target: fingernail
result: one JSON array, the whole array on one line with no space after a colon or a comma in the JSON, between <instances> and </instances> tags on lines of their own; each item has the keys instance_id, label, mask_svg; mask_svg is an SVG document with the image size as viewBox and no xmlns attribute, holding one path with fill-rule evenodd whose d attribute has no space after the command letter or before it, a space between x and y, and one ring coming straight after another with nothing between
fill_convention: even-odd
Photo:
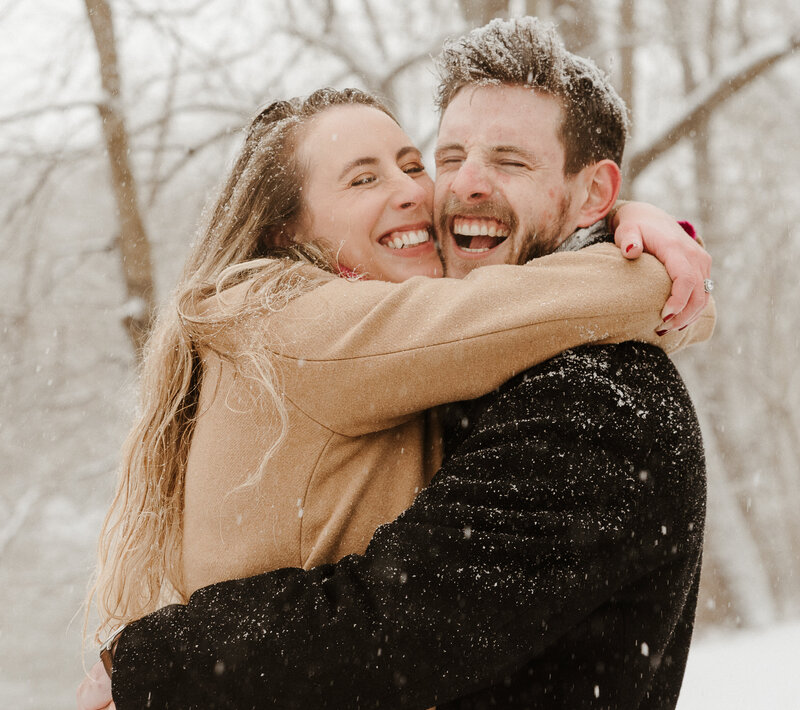
<instances>
[{"instance_id":1,"label":"fingernail","mask_svg":"<svg viewBox=\"0 0 800 710\"><path fill-rule=\"evenodd\" d=\"M678 330L681 331L687 328L688 327L688 323L687 325L685 325L679 328Z\"/></svg>"},{"instance_id":2,"label":"fingernail","mask_svg":"<svg viewBox=\"0 0 800 710\"><path fill-rule=\"evenodd\" d=\"M637 246L635 245L637 244L632 243L626 247L625 252L628 253Z\"/></svg>"},{"instance_id":3,"label":"fingernail","mask_svg":"<svg viewBox=\"0 0 800 710\"><path fill-rule=\"evenodd\" d=\"M672 319L676 314L675 313L671 313L667 315L662 319L664 323L665 323Z\"/></svg>"},{"instance_id":4,"label":"fingernail","mask_svg":"<svg viewBox=\"0 0 800 710\"><path fill-rule=\"evenodd\" d=\"M668 330L657 330L656 332L658 336L662 336L669 332Z\"/></svg>"}]
</instances>

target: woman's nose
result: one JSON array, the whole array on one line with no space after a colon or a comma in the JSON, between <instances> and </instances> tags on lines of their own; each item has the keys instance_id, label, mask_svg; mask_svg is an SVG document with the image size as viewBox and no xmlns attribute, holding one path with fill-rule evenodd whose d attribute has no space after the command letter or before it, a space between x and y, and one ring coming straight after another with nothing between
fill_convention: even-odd
<instances>
[{"instance_id":1,"label":"woman's nose","mask_svg":"<svg viewBox=\"0 0 800 710\"><path fill-rule=\"evenodd\" d=\"M426 199L426 191L424 186L416 179L408 174L404 173L399 179L399 183L395 195L395 202L398 207L402 209L408 209L424 203Z\"/></svg>"}]
</instances>

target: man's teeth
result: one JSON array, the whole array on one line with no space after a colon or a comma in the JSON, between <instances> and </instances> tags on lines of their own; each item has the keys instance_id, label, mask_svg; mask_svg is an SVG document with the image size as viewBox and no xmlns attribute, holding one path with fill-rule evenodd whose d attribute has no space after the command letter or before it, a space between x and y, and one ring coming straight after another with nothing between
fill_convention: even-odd
<instances>
[{"instance_id":1,"label":"man's teeth","mask_svg":"<svg viewBox=\"0 0 800 710\"><path fill-rule=\"evenodd\" d=\"M458 217L453 220L452 231L457 244L462 251L470 253L485 253L496 247L510 235L510 229L502 223L490 218L470 218Z\"/></svg>"},{"instance_id":2,"label":"man's teeth","mask_svg":"<svg viewBox=\"0 0 800 710\"><path fill-rule=\"evenodd\" d=\"M456 218L453 223L453 233L465 236L487 236L501 238L509 237L510 231L506 226L499 223L494 220L479 219L473 218L468 219L464 218Z\"/></svg>"},{"instance_id":3,"label":"man's teeth","mask_svg":"<svg viewBox=\"0 0 800 710\"><path fill-rule=\"evenodd\" d=\"M395 249L400 249L413 246L427 242L430 238L429 232L425 229L401 232L393 232L385 239L384 244L390 248Z\"/></svg>"}]
</instances>

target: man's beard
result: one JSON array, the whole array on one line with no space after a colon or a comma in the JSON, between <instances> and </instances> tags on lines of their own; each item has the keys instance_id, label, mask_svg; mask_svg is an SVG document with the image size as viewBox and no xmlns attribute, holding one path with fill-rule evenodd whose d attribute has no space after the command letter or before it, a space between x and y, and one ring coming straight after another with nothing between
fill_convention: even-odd
<instances>
[{"instance_id":1,"label":"man's beard","mask_svg":"<svg viewBox=\"0 0 800 710\"><path fill-rule=\"evenodd\" d=\"M534 228L521 236L515 245L512 264L523 264L533 259L552 253L569 235L563 234L569 215L571 204L570 196L564 195L560 201L558 212L555 222L538 230Z\"/></svg>"},{"instance_id":2,"label":"man's beard","mask_svg":"<svg viewBox=\"0 0 800 710\"><path fill-rule=\"evenodd\" d=\"M450 228L454 216L492 218L506 225L512 234L507 238L514 240L507 263L514 264L523 264L530 260L552 253L569 234L563 234L569 215L571 204L570 196L563 195L558 206L558 212L555 223L540 228L534 227L518 236L516 234L519 221L515 213L505 201L486 201L477 206L465 206L452 195L441 208L436 224L441 240L443 235L453 238Z\"/></svg>"}]
</instances>

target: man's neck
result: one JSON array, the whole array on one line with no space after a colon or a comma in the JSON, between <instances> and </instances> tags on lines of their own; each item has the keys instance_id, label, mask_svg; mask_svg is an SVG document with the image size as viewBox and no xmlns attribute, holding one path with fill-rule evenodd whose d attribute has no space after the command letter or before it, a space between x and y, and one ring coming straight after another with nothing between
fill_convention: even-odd
<instances>
[{"instance_id":1,"label":"man's neck","mask_svg":"<svg viewBox=\"0 0 800 710\"><path fill-rule=\"evenodd\" d=\"M571 251L575 251L594 244L613 240L612 236L608 231L607 225L604 218L585 228L579 228L564 240L553 252Z\"/></svg>"}]
</instances>

